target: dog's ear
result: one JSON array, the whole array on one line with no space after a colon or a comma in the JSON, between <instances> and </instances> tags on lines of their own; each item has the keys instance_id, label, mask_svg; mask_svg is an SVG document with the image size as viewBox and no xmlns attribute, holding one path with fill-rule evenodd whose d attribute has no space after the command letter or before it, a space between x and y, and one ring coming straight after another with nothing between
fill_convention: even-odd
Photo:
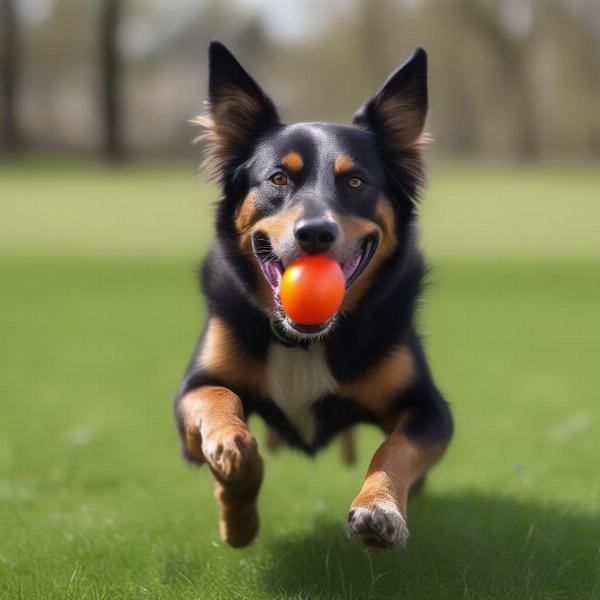
<instances>
[{"instance_id":1,"label":"dog's ear","mask_svg":"<svg viewBox=\"0 0 600 600\"><path fill-rule=\"evenodd\" d=\"M212 41L209 47L209 87L205 113L192 121L194 124L202 126L205 131L198 136L197 141L205 141L207 145L203 167L208 178L214 182L220 182L242 162L246 159L255 141L260 134L279 124L278 114L272 101L223 44Z\"/></svg>"},{"instance_id":2,"label":"dog's ear","mask_svg":"<svg viewBox=\"0 0 600 600\"><path fill-rule=\"evenodd\" d=\"M354 124L372 131L376 136L384 159L390 167L392 173L398 175L402 173L409 175L415 185L399 176L395 177L406 189L410 196L415 195L423 177L423 163L421 155L421 147L429 140L424 130L428 104L427 73L427 55L424 49L417 48L407 62L391 75L377 93L364 104L355 114L353 120Z\"/></svg>"}]
</instances>

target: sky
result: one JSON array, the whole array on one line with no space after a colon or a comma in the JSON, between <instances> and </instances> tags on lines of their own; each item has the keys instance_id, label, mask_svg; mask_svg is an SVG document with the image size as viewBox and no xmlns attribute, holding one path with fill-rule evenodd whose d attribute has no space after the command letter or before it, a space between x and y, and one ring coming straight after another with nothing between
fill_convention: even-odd
<instances>
[{"instance_id":1,"label":"sky","mask_svg":"<svg viewBox=\"0 0 600 600\"><path fill-rule=\"evenodd\" d=\"M269 33L275 38L292 40L305 38L319 33L326 26L337 7L344 5L355 4L357 0L329 0L325 2L318 0L231 0L245 12L254 13L258 16ZM26 25L33 26L40 24L48 17L56 0L18 0L17 5L21 16ZM125 4L130 1L140 5L146 5L158 10L181 15L189 14L198 11L204 0L125 0ZM72 2L80 2L84 0L65 0Z\"/></svg>"},{"instance_id":2,"label":"sky","mask_svg":"<svg viewBox=\"0 0 600 600\"><path fill-rule=\"evenodd\" d=\"M242 12L257 15L266 30L275 40L294 41L317 36L329 25L342 8L346 12L354 9L361 0L230 0L233 4L237 4ZM187 15L197 14L207 0L122 0L127 4L135 5L140 8L150 7L157 13L167 15L175 28L178 21L185 21ZM501 7L506 23L515 34L525 36L531 25L531 13L530 2L536 0L502 0ZM18 11L26 25L34 26L43 22L49 15L56 0L17 0ZM590 6L595 6L599 18L593 19L600 31L600 2L596 0L565 0L564 4L572 11L590 14ZM417 4L420 0L391 0L408 6ZM73 3L91 0L64 0Z\"/></svg>"},{"instance_id":3,"label":"sky","mask_svg":"<svg viewBox=\"0 0 600 600\"><path fill-rule=\"evenodd\" d=\"M255 13L259 16L269 34L274 38L291 40L308 38L321 32L326 27L338 8L342 6L355 5L357 0L330 0L326 2L318 0L235 0L237 3Z\"/></svg>"}]
</instances>

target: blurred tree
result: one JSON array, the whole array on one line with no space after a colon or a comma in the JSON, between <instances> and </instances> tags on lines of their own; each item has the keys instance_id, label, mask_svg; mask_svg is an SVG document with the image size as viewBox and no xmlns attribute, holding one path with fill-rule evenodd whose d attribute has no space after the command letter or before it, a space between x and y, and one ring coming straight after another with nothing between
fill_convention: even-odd
<instances>
[{"instance_id":1,"label":"blurred tree","mask_svg":"<svg viewBox=\"0 0 600 600\"><path fill-rule=\"evenodd\" d=\"M358 6L356 27L364 71L366 86L374 91L378 89L383 83L384 78L388 73L389 62L386 49L386 19L390 18L389 12L399 10L386 0L362 0Z\"/></svg>"},{"instance_id":2,"label":"blurred tree","mask_svg":"<svg viewBox=\"0 0 600 600\"><path fill-rule=\"evenodd\" d=\"M1 146L12 138L7 121L14 123L18 108L18 126L29 147L66 151L95 151L101 142L104 154L116 159L128 150L135 153L186 151L190 132L187 120L202 109L206 76L206 45L211 38L222 39L275 98L285 121L322 119L348 123L355 110L419 44L427 48L430 57L431 129L436 141L431 151L441 157L491 159L600 157L600 4L599 0L332 0L317 11L318 0L306 1L305 16L313 25L300 36L284 34L289 21L288 7L275 0L11 0L0 0L0 104Z\"/></svg>"},{"instance_id":3,"label":"blurred tree","mask_svg":"<svg viewBox=\"0 0 600 600\"><path fill-rule=\"evenodd\" d=\"M559 156L586 152L591 157L598 157L600 148L600 60L600 10L593 3L583 3L573 6L555 1L536 4L536 20L538 24L536 52L534 56L536 68L532 70L531 77L537 79L538 94L536 106L542 118L542 140L549 156Z\"/></svg>"},{"instance_id":4,"label":"blurred tree","mask_svg":"<svg viewBox=\"0 0 600 600\"><path fill-rule=\"evenodd\" d=\"M17 100L19 65L19 54L18 27L15 0L0 0L0 142L0 146L5 152L15 151L20 145L21 140L19 130L17 112Z\"/></svg>"},{"instance_id":5,"label":"blurred tree","mask_svg":"<svg viewBox=\"0 0 600 600\"><path fill-rule=\"evenodd\" d=\"M104 152L108 159L115 160L122 158L124 151L122 141L121 128L122 122L120 88L121 64L118 42L118 34L120 19L122 14L123 0L102 0L100 7L100 25L99 29L100 41L100 76L101 82L100 95L101 114L104 136Z\"/></svg>"},{"instance_id":6,"label":"blurred tree","mask_svg":"<svg viewBox=\"0 0 600 600\"><path fill-rule=\"evenodd\" d=\"M513 97L512 107L516 121L516 133L514 147L516 157L520 159L533 159L540 153L536 128L536 111L530 87L530 80L527 70L527 38L517 39L508 29L502 19L501 12L502 4L495 2L473 2L469 0L462 0L454 4L465 23L480 33L480 44L486 46L492 51L504 80L503 84L508 98Z\"/></svg>"}]
</instances>

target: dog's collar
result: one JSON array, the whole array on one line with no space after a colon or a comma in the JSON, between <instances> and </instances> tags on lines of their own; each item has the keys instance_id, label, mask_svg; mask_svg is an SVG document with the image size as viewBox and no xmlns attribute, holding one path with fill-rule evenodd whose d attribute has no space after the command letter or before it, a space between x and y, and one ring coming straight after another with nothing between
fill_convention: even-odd
<instances>
[{"instance_id":1,"label":"dog's collar","mask_svg":"<svg viewBox=\"0 0 600 600\"><path fill-rule=\"evenodd\" d=\"M272 316L269 321L272 340L286 347L292 348L299 347L306 350L309 345L309 341L296 340L292 339L286 335L280 324L279 320Z\"/></svg>"}]
</instances>

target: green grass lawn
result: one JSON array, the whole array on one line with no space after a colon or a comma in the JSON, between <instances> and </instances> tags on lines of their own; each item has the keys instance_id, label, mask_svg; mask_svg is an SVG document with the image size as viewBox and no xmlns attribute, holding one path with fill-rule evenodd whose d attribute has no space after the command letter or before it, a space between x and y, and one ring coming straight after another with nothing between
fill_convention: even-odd
<instances>
[{"instance_id":1,"label":"green grass lawn","mask_svg":"<svg viewBox=\"0 0 600 600\"><path fill-rule=\"evenodd\" d=\"M130 165L113 172L94 164L29 159L0 166L0 599L224 598L600 599L600 477L598 342L600 338L600 243L598 239L600 173L590 168L497 169L464 165L434 167L424 213L426 245L435 268L421 318L434 373L453 406L457 434L445 459L433 472L424 493L410 502L409 521L412 537L407 550L381 555L365 555L345 534L346 513L381 435L371 428L359 429L359 462L354 468L343 467L335 444L314 461L290 451L265 455L266 477L260 500L262 523L257 541L246 550L234 550L220 543L210 475L206 469L191 469L180 458L170 405L203 317L193 271L210 238L213 191L199 185L192 168L179 165ZM265 432L258 421L250 422L262 442Z\"/></svg>"}]
</instances>

